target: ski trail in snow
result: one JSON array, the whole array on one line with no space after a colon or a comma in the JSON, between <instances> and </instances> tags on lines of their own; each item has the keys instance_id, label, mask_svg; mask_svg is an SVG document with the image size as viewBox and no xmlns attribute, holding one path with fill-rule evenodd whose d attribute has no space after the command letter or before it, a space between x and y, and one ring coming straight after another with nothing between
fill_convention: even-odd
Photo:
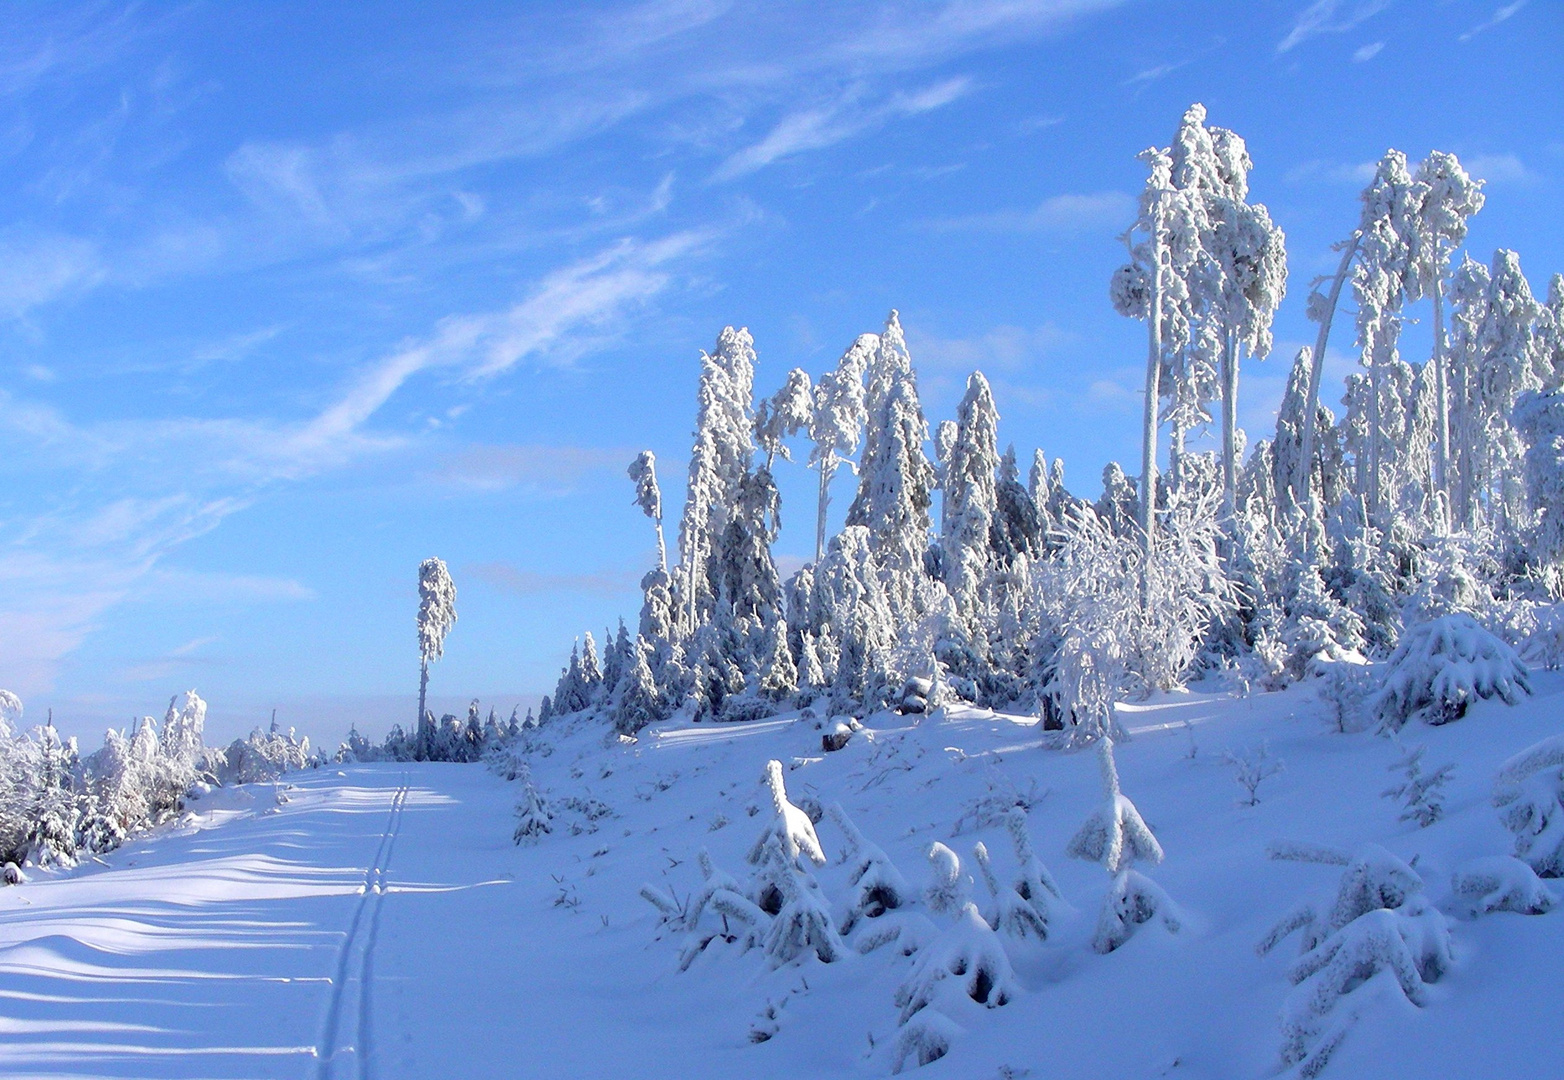
<instances>
[{"instance_id":1,"label":"ski trail in snow","mask_svg":"<svg viewBox=\"0 0 1564 1080\"><path fill-rule=\"evenodd\" d=\"M373 860L366 872L361 894L339 954L337 970L333 980L317 1054L318 1063L316 1074L318 1080L328 1080L344 1074L338 1067L339 1052L349 1051L354 1061L353 1072L361 1079L367 1076L363 1038L369 1027L367 980L372 967L368 956L373 944L373 933L361 934L367 913L371 929L378 924L378 910L385 886L385 868L394 845L409 787L406 774L394 796L386 825ZM357 1044L340 1045L342 1017L350 984L357 987Z\"/></svg>"},{"instance_id":2,"label":"ski trail in snow","mask_svg":"<svg viewBox=\"0 0 1564 1080\"><path fill-rule=\"evenodd\" d=\"M360 1080L366 1080L373 1075L373 1052L372 995L374 980L374 958L385 894L388 887L386 874L399 831L408 788L404 776L404 784L393 806L393 820L388 830L389 840L379 867L378 879L374 887L373 909L363 955L358 1014L358 1047L356 1058Z\"/></svg>"}]
</instances>

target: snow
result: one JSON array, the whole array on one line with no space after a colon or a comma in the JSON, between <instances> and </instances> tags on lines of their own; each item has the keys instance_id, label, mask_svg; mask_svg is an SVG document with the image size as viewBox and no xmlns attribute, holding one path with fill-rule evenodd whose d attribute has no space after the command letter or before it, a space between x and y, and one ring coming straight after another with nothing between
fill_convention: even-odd
<instances>
[{"instance_id":1,"label":"snow","mask_svg":"<svg viewBox=\"0 0 1564 1080\"><path fill-rule=\"evenodd\" d=\"M37 870L0 894L0 1076L433 1076L856 1077L915 1071L921 1076L1221 1077L1270 1075L1282 1066L1284 1012L1305 1029L1307 1049L1332 1044L1323 1076L1445 1076L1452 1060L1471 1078L1537 1075L1538 1034L1556 1026L1556 977L1564 962L1564 913L1518 914L1539 900L1491 796L1503 764L1510 787L1551 773L1564 675L1533 672L1534 695L1515 706L1476 700L1461 723L1422 730L1432 759L1461 762L1447 787L1445 816L1420 829L1380 795L1397 748L1381 736L1330 732L1328 706L1304 687L1246 698L1187 691L1120 708L1115 774L1165 855L1156 886L1177 899L1176 934L1154 918L1109 955L1092 951L1105 886L1102 866L1063 858L1076 825L1105 805L1099 754L1043 749L1035 722L952 705L939 719L871 715L843 750L822 756L814 723L785 717L749 724L654 723L635 742L605 741L603 723L558 721L532 734L528 774L553 813L553 831L517 847L513 809L526 788L477 765L376 763L293 773L282 783L215 789L185 817L74 870ZM1048 939L989 931L978 904L944 915L928 910L906 880L923 881L931 845L958 846L955 823L998 777L1018 791L1041 791L1032 808L967 826L958 843L981 844L1011 922L1019 911L1010 879L1048 895ZM1234 805L1231 771L1214 747L1265 743L1289 761L1256 806ZM1325 921L1313 961L1253 949L1269 928L1312 893ZM771 875L787 874L786 929L744 895L745 857L759 834L769 838ZM894 883L901 905L840 930L840 913L871 874ZM785 857L779 842L808 821L827 865ZM1339 997L1365 959L1384 971ZM1014 819L1022 819L1031 850L1015 857ZM815 823L798 807L841 804ZM641 899L648 884L672 912Z\"/></svg>"}]
</instances>

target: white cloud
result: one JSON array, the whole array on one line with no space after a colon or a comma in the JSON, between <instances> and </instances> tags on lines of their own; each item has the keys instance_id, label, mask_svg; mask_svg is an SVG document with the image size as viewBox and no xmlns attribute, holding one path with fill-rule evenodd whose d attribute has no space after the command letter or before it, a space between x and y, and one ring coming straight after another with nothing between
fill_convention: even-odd
<instances>
[{"instance_id":1,"label":"white cloud","mask_svg":"<svg viewBox=\"0 0 1564 1080\"><path fill-rule=\"evenodd\" d=\"M1527 5L1528 0L1513 0L1513 2L1497 8L1491 17L1473 27L1459 36L1460 41L1467 42L1478 35L1503 23L1512 17Z\"/></svg>"},{"instance_id":2,"label":"white cloud","mask_svg":"<svg viewBox=\"0 0 1564 1080\"><path fill-rule=\"evenodd\" d=\"M0 239L0 317L23 318L33 309L57 298L70 291L89 288L103 278L105 269L94 245L78 238L63 236L41 236L15 240Z\"/></svg>"},{"instance_id":3,"label":"white cloud","mask_svg":"<svg viewBox=\"0 0 1564 1080\"><path fill-rule=\"evenodd\" d=\"M1363 45L1353 52L1352 58L1354 62L1361 63L1369 61L1378 55L1383 50L1385 43L1380 41Z\"/></svg>"},{"instance_id":4,"label":"white cloud","mask_svg":"<svg viewBox=\"0 0 1564 1080\"><path fill-rule=\"evenodd\" d=\"M1299 14L1292 27L1277 47L1277 53L1285 53L1315 36L1346 32L1356 27L1389 6L1390 0L1358 0L1352 4L1340 0L1316 0Z\"/></svg>"},{"instance_id":5,"label":"white cloud","mask_svg":"<svg viewBox=\"0 0 1564 1080\"><path fill-rule=\"evenodd\" d=\"M527 445L473 445L444 458L432 475L436 481L467 490L487 492L501 491L519 487L550 493L568 490L586 476L601 472L622 472L634 455L634 450L615 448Z\"/></svg>"},{"instance_id":6,"label":"white cloud","mask_svg":"<svg viewBox=\"0 0 1564 1080\"><path fill-rule=\"evenodd\" d=\"M1518 156L1512 153L1477 155L1464 160L1463 165L1473 177L1492 183L1531 183L1538 180L1539 176L1525 165Z\"/></svg>"},{"instance_id":7,"label":"white cloud","mask_svg":"<svg viewBox=\"0 0 1564 1080\"><path fill-rule=\"evenodd\" d=\"M1311 160L1289 169L1283 178L1289 183L1322 182L1349 184L1362 187L1372 180L1378 164L1372 161L1356 163L1333 163L1317 160Z\"/></svg>"},{"instance_id":8,"label":"white cloud","mask_svg":"<svg viewBox=\"0 0 1564 1080\"><path fill-rule=\"evenodd\" d=\"M1077 233L1110 228L1123 229L1133 220L1136 210L1135 198L1123 192L1106 191L1086 194L1063 194L1050 197L1031 210L1008 210L932 220L926 223L927 227L942 232L968 231Z\"/></svg>"},{"instance_id":9,"label":"white cloud","mask_svg":"<svg viewBox=\"0 0 1564 1080\"><path fill-rule=\"evenodd\" d=\"M971 81L963 77L949 79L909 93L897 93L880 105L867 108L860 103L861 88L852 88L833 104L798 111L783 117L762 140L733 154L721 164L711 178L716 181L732 180L754 172L784 158L834 145L896 117L916 116L949 105L971 90Z\"/></svg>"}]
</instances>

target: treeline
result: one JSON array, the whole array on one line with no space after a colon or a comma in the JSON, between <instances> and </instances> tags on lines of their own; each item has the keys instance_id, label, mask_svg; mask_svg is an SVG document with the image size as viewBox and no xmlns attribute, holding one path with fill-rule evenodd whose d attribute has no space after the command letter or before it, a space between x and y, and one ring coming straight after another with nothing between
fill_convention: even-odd
<instances>
[{"instance_id":1,"label":"treeline","mask_svg":"<svg viewBox=\"0 0 1564 1080\"><path fill-rule=\"evenodd\" d=\"M770 398L755 396L755 345L748 331L727 327L700 360L695 429L674 565L667 559L655 458L646 451L630 465L636 503L656 527L660 562L643 580L639 622L596 641L586 634L537 718L593 710L625 734L677 713L699 720L745 720L815 701L836 710L931 709L958 699L994 708L1031 709L1072 738L1107 729L1115 699L1216 674L1234 686L1275 688L1336 665L1390 656L1406 627L1461 613L1513 646L1556 624L1564 537L1564 278L1554 275L1545 302L1537 301L1511 250L1479 262L1458 249L1485 196L1452 154L1434 153L1414 168L1395 150L1380 161L1334 276L1315 282L1307 303L1319 340L1296 356L1274 434L1249 446L1237 423L1240 361L1270 352L1272 320L1286 292L1285 237L1262 204L1249 202L1250 158L1240 136L1208 124L1198 105L1185 114L1170 146L1144 153L1150 176L1125 240L1132 259L1106 283L1114 307L1148 326L1146 402L1140 475L1109 464L1095 501L1066 489L1062 462L1035 450L1024 472L1014 448L1000 450L997 409L985 377L974 371L955 415L930 432L899 318L893 310L880 334L864 334L818 379L794 369ZM773 471L803 446L818 477L815 560L784 581L773 557L781 505ZM1361 371L1348 378L1340 416L1319 401L1322 361L1339 301L1350 287ZM1419 303L1431 311L1435 341L1428 357L1403 357L1399 331ZM843 530L826 535L835 478L844 471L857 479ZM1220 450L1189 450L1190 434L1216 425Z\"/></svg>"},{"instance_id":2,"label":"treeline","mask_svg":"<svg viewBox=\"0 0 1564 1080\"><path fill-rule=\"evenodd\" d=\"M270 780L311 763L308 739L271 727L221 749L204 745L205 702L193 690L172 698L160 729L153 717L143 717L131 732L110 728L100 749L83 756L74 738L62 740L50 721L25 733L16 730L24 712L21 701L8 691L0 691L0 856L9 884L21 879L21 866L69 867L83 858L113 850L134 833L167 821L182 811L188 799L221 784Z\"/></svg>"}]
</instances>

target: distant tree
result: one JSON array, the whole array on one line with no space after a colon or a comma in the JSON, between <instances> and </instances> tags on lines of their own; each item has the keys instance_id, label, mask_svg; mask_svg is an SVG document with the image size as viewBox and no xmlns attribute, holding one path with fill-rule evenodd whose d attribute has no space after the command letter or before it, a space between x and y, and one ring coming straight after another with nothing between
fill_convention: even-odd
<instances>
[{"instance_id":1,"label":"distant tree","mask_svg":"<svg viewBox=\"0 0 1564 1080\"><path fill-rule=\"evenodd\" d=\"M417 627L421 661L421 672L418 721L422 724L426 708L426 695L429 665L442 657L444 638L457 619L455 606L456 590L445 563L437 557L424 560L419 569L419 584L420 604L417 621Z\"/></svg>"},{"instance_id":2,"label":"distant tree","mask_svg":"<svg viewBox=\"0 0 1564 1080\"><path fill-rule=\"evenodd\" d=\"M665 572L667 568L666 549L662 525L662 503L655 470L655 456L649 449L637 455L629 467L628 474L636 488L635 503L654 524L657 536L659 568Z\"/></svg>"}]
</instances>

